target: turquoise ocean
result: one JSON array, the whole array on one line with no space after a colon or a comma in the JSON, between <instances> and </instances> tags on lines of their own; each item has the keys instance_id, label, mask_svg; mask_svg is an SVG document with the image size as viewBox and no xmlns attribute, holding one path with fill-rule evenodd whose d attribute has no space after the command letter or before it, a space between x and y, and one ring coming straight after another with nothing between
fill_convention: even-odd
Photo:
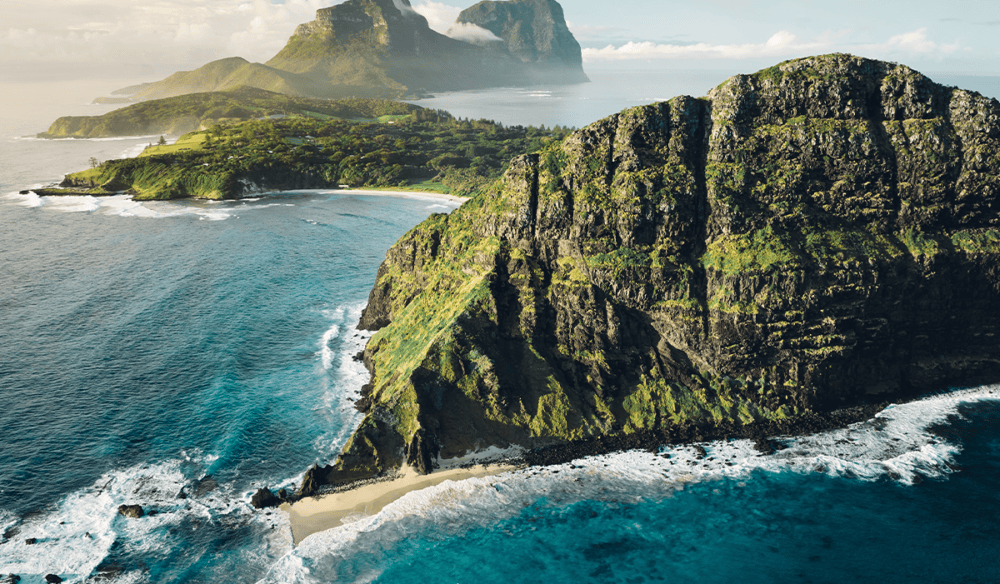
<instances>
[{"instance_id":1,"label":"turquoise ocean","mask_svg":"<svg viewBox=\"0 0 1000 584\"><path fill-rule=\"evenodd\" d=\"M866 423L814 436L781 439L789 447L772 456L760 456L747 441L704 443L704 458L691 447L662 448L659 453L628 452L442 485L409 494L384 509L292 545L287 518L279 511L254 511L248 501L258 486L295 486L308 466L332 461L360 418L352 403L368 374L353 358L368 338L354 328L383 256L391 243L431 213L454 210L454 203L426 196L361 196L332 191L266 193L246 201L137 203L125 198L50 198L18 194L85 167L88 161L134 155L154 137L45 141L24 137L44 129L57 115L104 113L109 107L84 105L94 96L70 84L7 86L49 106L27 116L4 113L0 142L0 574L16 573L27 584L54 573L71 582L379 582L394 583L627 582L998 582L1000 574L1000 386L949 388L911 403L894 405ZM517 88L447 94L419 102L461 116L519 124L581 126L618 110L683 94L702 95L729 72L661 71L638 76L599 69L586 86ZM937 80L1000 96L998 78L932 76ZM120 504L141 504L150 515L136 520L116 515Z\"/></svg>"}]
</instances>

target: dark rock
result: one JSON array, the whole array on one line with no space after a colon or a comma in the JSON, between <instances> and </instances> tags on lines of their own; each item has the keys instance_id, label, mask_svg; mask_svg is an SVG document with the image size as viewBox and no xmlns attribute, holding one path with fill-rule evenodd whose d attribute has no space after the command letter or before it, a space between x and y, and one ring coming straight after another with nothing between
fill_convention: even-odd
<instances>
[{"instance_id":1,"label":"dark rock","mask_svg":"<svg viewBox=\"0 0 1000 584\"><path fill-rule=\"evenodd\" d=\"M211 475L207 475L195 483L193 497L200 497L214 490L219 486L217 482Z\"/></svg>"},{"instance_id":2,"label":"dark rock","mask_svg":"<svg viewBox=\"0 0 1000 584\"><path fill-rule=\"evenodd\" d=\"M290 501L289 496L289 495L286 489L280 489L277 495L279 500L283 503L288 502Z\"/></svg>"},{"instance_id":3,"label":"dark rock","mask_svg":"<svg viewBox=\"0 0 1000 584\"><path fill-rule=\"evenodd\" d=\"M429 474L433 471L433 460L435 457L435 448L432 440L428 438L426 431L420 429L414 436L407 449L407 463L419 473L424 475Z\"/></svg>"},{"instance_id":4,"label":"dark rock","mask_svg":"<svg viewBox=\"0 0 1000 584\"><path fill-rule=\"evenodd\" d=\"M23 190L19 191L20 196L21 195L25 195L30 194L30 191L28 190Z\"/></svg>"},{"instance_id":5,"label":"dark rock","mask_svg":"<svg viewBox=\"0 0 1000 584\"><path fill-rule=\"evenodd\" d=\"M57 584L62 583L63 579L57 575L51 574L47 574L44 578L47 583L52 584Z\"/></svg>"},{"instance_id":6,"label":"dark rock","mask_svg":"<svg viewBox=\"0 0 1000 584\"><path fill-rule=\"evenodd\" d=\"M703 459L707 455L707 451L703 446L699 445L694 445L694 449L696 453L696 459Z\"/></svg>"},{"instance_id":7,"label":"dark rock","mask_svg":"<svg viewBox=\"0 0 1000 584\"><path fill-rule=\"evenodd\" d=\"M304 476L303 481L297 493L297 497L306 497L315 495L318 491L319 487L327 483L325 478L331 467L329 466L322 468L316 463L313 467L307 470Z\"/></svg>"},{"instance_id":8,"label":"dark rock","mask_svg":"<svg viewBox=\"0 0 1000 584\"><path fill-rule=\"evenodd\" d=\"M187 494L184 489L182 486L177 496L177 499L186 499L188 495Z\"/></svg>"},{"instance_id":9,"label":"dark rock","mask_svg":"<svg viewBox=\"0 0 1000 584\"><path fill-rule=\"evenodd\" d=\"M25 540L25 544L28 545L33 545L37 543L37 538L26 538Z\"/></svg>"},{"instance_id":10,"label":"dark rock","mask_svg":"<svg viewBox=\"0 0 1000 584\"><path fill-rule=\"evenodd\" d=\"M118 507L118 514L130 518L142 518L144 515L144 511L141 505L131 505L123 504Z\"/></svg>"},{"instance_id":11,"label":"dark rock","mask_svg":"<svg viewBox=\"0 0 1000 584\"><path fill-rule=\"evenodd\" d=\"M17 584L21 579L20 575L14 574L8 574L0 577L0 584Z\"/></svg>"},{"instance_id":12,"label":"dark rock","mask_svg":"<svg viewBox=\"0 0 1000 584\"><path fill-rule=\"evenodd\" d=\"M270 508L278 506L281 502L269 489L262 487L252 496L251 501L252 506L258 509Z\"/></svg>"}]
</instances>

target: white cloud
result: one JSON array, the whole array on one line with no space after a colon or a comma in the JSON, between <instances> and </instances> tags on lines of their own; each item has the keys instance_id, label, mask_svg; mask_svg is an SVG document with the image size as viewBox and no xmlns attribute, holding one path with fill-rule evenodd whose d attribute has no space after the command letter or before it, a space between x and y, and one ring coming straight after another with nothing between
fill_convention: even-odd
<instances>
[{"instance_id":1,"label":"white cloud","mask_svg":"<svg viewBox=\"0 0 1000 584\"><path fill-rule=\"evenodd\" d=\"M609 45L601 49L583 48L584 61L607 61L637 59L746 59L764 57L784 57L826 53L839 51L886 58L919 54L940 56L952 53L960 49L959 44L940 44L928 39L927 29L923 28L915 31L893 36L884 43L866 44L852 44L841 42L848 32L826 32L812 39L802 39L787 30L780 30L762 43L732 44L718 44L700 43L688 45L662 44L647 42L631 42L618 46Z\"/></svg>"},{"instance_id":2,"label":"white cloud","mask_svg":"<svg viewBox=\"0 0 1000 584\"><path fill-rule=\"evenodd\" d=\"M5 23L10 28L0 29L0 65L11 68L52 65L59 66L82 64L112 68L115 64L175 63L194 68L216 59L239 55L252 61L266 61L282 48L297 25L313 20L317 9L327 7L343 0L286 0L280 4L273 0L239 0L214 6L201 0L147 0L141 3L125 3L115 0L92 0L68 3L64 0L34 0L31 12L23 11Z\"/></svg>"},{"instance_id":3,"label":"white cloud","mask_svg":"<svg viewBox=\"0 0 1000 584\"><path fill-rule=\"evenodd\" d=\"M458 17L462 10L461 8L437 2L422 0L421 2L412 5L412 9L426 18L431 29L442 34L448 34L449 29L456 23Z\"/></svg>"},{"instance_id":4,"label":"white cloud","mask_svg":"<svg viewBox=\"0 0 1000 584\"><path fill-rule=\"evenodd\" d=\"M926 27L915 31L893 36L886 43L864 46L870 50L878 51L898 52L912 54L948 54L959 50L960 46L957 42L953 44L938 44L928 39Z\"/></svg>"},{"instance_id":5,"label":"white cloud","mask_svg":"<svg viewBox=\"0 0 1000 584\"><path fill-rule=\"evenodd\" d=\"M469 23L456 23L445 33L450 37L468 42L478 44L485 44L493 42L502 42L504 41L488 30L477 25Z\"/></svg>"}]
</instances>

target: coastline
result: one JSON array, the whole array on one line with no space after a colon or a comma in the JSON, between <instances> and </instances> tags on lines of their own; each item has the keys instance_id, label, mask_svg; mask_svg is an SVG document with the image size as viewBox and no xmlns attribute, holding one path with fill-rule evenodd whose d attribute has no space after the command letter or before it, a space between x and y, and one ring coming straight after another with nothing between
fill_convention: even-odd
<instances>
[{"instance_id":1,"label":"coastline","mask_svg":"<svg viewBox=\"0 0 1000 584\"><path fill-rule=\"evenodd\" d=\"M407 493L438 485L446 481L498 475L523 468L537 468L565 464L583 458L637 450L656 451L665 446L691 445L719 440L748 439L755 441L754 449L763 454L772 454L786 447L780 440L845 428L852 424L869 420L891 404L918 401L919 397L875 404L868 404L778 421L761 421L747 425L730 422L709 426L685 425L627 435L606 436L537 448L521 452L506 462L485 461L479 464L446 467L428 475L422 475L405 465L393 476L354 483L339 491L307 497L278 506L288 515L294 546L314 533L332 529L378 512Z\"/></svg>"},{"instance_id":2,"label":"coastline","mask_svg":"<svg viewBox=\"0 0 1000 584\"><path fill-rule=\"evenodd\" d=\"M390 196L410 198L426 198L447 200L460 205L469 200L469 198L449 194L427 191L385 190L381 190L377 188L368 189L364 188L338 189L317 189L321 191L329 191L346 194L382 196Z\"/></svg>"},{"instance_id":3,"label":"coastline","mask_svg":"<svg viewBox=\"0 0 1000 584\"><path fill-rule=\"evenodd\" d=\"M219 200L225 200L238 201L259 196L289 192L334 192L340 194L372 196L388 196L408 198L445 200L460 205L469 200L469 198L449 194L430 191L402 190L370 188L353 188L349 189L331 188L322 188L318 189L306 189L272 190L246 194L246 196L235 199L214 199L202 197L189 197L174 199L139 199L138 202L149 201ZM106 197L128 194L122 191L101 191L54 187L40 187L15 191L22 195L33 193L39 196L83 196Z\"/></svg>"},{"instance_id":4,"label":"coastline","mask_svg":"<svg viewBox=\"0 0 1000 584\"><path fill-rule=\"evenodd\" d=\"M284 503L278 508L288 514L294 546L310 535L335 528L365 516L374 515L390 504L410 492L438 485L445 482L497 475L519 469L517 465L501 463L487 463L461 468L446 468L427 475L421 475L405 465L396 476L341 491L304 498L293 503Z\"/></svg>"}]
</instances>

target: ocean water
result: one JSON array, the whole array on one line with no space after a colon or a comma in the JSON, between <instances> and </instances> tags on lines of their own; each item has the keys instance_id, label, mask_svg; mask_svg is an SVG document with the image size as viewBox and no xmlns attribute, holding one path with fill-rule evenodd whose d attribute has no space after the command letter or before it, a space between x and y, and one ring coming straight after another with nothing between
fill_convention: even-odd
<instances>
[{"instance_id":1,"label":"ocean water","mask_svg":"<svg viewBox=\"0 0 1000 584\"><path fill-rule=\"evenodd\" d=\"M455 206L427 197L353 196L334 191L275 193L244 201L137 203L124 197L43 198L17 191L59 180L63 173L84 167L90 155L102 160L136 153L151 137L96 141L44 141L22 138L52 121L40 115L5 118L0 146L0 574L17 573L29 584L52 572L73 581L150 582L692 582L999 581L1000 386L948 391L886 410L872 421L817 436L783 439L788 449L762 457L745 441L705 443L702 459L691 446L595 457L559 466L445 484L409 494L378 513L312 536L293 548L287 521L280 511L258 512L249 507L249 497L260 485L292 487L309 464L331 462L360 418L351 403L368 376L353 358L368 338L354 328L386 248L429 213L450 211ZM656 76L623 97L614 78L597 75L587 89L535 88L443 95L454 114L520 124L552 104L546 124L579 125L634 104L637 94L656 99L683 93L701 95L726 75L662 73L690 89L660 86ZM49 96L57 113L101 113L83 102L99 92L87 90ZM139 504L156 514L136 520L116 515L120 504ZM568 90L585 92L575 105L562 98ZM475 113L493 101L498 116Z\"/></svg>"}]
</instances>

